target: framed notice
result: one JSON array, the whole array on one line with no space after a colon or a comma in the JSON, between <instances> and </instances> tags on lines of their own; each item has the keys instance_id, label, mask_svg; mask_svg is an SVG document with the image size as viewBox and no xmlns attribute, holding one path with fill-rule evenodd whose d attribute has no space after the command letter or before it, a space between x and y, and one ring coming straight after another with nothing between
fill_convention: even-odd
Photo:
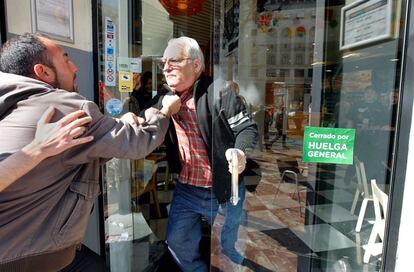
<instances>
[{"instance_id":1,"label":"framed notice","mask_svg":"<svg viewBox=\"0 0 414 272\"><path fill-rule=\"evenodd\" d=\"M45 34L54 39L74 43L73 26L73 9L72 0L32 0L31 4L32 16L32 27L34 33L41 33Z\"/></svg>"},{"instance_id":2,"label":"framed notice","mask_svg":"<svg viewBox=\"0 0 414 272\"><path fill-rule=\"evenodd\" d=\"M392 37L392 0L361 0L345 6L341 9L340 47L341 50L355 47L363 45Z\"/></svg>"}]
</instances>

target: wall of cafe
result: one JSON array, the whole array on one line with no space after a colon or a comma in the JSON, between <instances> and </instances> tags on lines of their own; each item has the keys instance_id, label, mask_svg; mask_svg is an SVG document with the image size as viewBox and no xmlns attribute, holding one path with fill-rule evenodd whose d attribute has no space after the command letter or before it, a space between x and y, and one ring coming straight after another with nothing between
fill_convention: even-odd
<instances>
[{"instance_id":1,"label":"wall of cafe","mask_svg":"<svg viewBox=\"0 0 414 272\"><path fill-rule=\"evenodd\" d=\"M77 66L79 70L77 80L79 87L80 93L90 100L94 100L93 67L92 53L93 49L92 28L92 0L87 0L85 1L71 1L73 4L73 11L72 15L73 21L73 42L68 42L56 40L68 53L71 58ZM8 38L28 32L32 32L34 28L32 19L33 15L32 6L32 1L23 1L5 0L6 12L7 37Z\"/></svg>"}]
</instances>

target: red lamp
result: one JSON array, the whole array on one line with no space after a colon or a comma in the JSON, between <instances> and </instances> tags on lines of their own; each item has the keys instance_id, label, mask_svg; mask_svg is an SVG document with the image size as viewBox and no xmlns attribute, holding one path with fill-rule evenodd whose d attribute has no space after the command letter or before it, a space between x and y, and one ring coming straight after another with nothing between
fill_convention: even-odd
<instances>
[{"instance_id":1,"label":"red lamp","mask_svg":"<svg viewBox=\"0 0 414 272\"><path fill-rule=\"evenodd\" d=\"M167 11L170 15L183 16L190 16L195 15L202 11L203 3L204 5L205 0L158 0Z\"/></svg>"}]
</instances>

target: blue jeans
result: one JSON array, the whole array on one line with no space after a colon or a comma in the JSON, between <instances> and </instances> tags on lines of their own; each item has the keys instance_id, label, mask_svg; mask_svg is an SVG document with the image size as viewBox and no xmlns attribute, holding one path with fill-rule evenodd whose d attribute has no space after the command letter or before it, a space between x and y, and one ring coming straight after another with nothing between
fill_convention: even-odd
<instances>
[{"instance_id":1,"label":"blue jeans","mask_svg":"<svg viewBox=\"0 0 414 272\"><path fill-rule=\"evenodd\" d=\"M235 248L235 244L237 240L239 226L244 217L243 214L243 205L245 197L245 186L243 182L240 182L239 187L239 195L240 199L237 205L233 206L229 201L221 205L225 217L224 222L221 233L221 242L222 252L231 259L234 263L241 264L244 258L243 256L239 254Z\"/></svg>"},{"instance_id":2,"label":"blue jeans","mask_svg":"<svg viewBox=\"0 0 414 272\"><path fill-rule=\"evenodd\" d=\"M208 270L207 264L201 259L199 251L199 243L201 239L201 216L203 216L211 226L217 213L219 205L217 200L211 190L186 184L182 184L178 182L176 185L173 198L170 208L167 231L167 239L168 247L174 258L177 263L183 271L202 271L204 272Z\"/></svg>"}]
</instances>

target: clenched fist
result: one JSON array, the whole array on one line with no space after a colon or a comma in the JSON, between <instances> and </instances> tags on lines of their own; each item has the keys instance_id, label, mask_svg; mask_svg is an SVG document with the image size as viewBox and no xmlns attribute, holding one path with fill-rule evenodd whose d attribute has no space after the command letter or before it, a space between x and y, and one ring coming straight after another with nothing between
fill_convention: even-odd
<instances>
[{"instance_id":1,"label":"clenched fist","mask_svg":"<svg viewBox=\"0 0 414 272\"><path fill-rule=\"evenodd\" d=\"M137 127L135 126L145 125L145 119L141 117L137 116L133 113L131 112L129 112L125 114L119 119L131 125L132 126Z\"/></svg>"},{"instance_id":2,"label":"clenched fist","mask_svg":"<svg viewBox=\"0 0 414 272\"><path fill-rule=\"evenodd\" d=\"M226 158L229 164L229 172L232 173L233 171L233 151L235 151L237 155L237 161L238 165L236 166L237 168L238 174L242 173L244 170L246 166L246 156L244 152L242 150L234 148L230 148L226 150L225 155Z\"/></svg>"},{"instance_id":3,"label":"clenched fist","mask_svg":"<svg viewBox=\"0 0 414 272\"><path fill-rule=\"evenodd\" d=\"M168 116L170 116L178 112L181 106L181 102L180 98L176 95L165 95L162 101L162 106L163 106L161 110L162 113Z\"/></svg>"}]
</instances>

